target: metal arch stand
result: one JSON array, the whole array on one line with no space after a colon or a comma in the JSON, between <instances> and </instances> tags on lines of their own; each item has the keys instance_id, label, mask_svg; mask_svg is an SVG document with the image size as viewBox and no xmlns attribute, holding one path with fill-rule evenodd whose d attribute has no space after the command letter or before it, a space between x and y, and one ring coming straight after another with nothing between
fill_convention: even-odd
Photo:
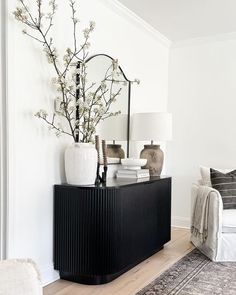
<instances>
[{"instance_id":1,"label":"metal arch stand","mask_svg":"<svg viewBox=\"0 0 236 295\"><path fill-rule=\"evenodd\" d=\"M129 79L128 79L120 65L118 65L119 69L123 75L125 80L128 82L128 113L127 132L127 157L129 157L129 153L130 143L129 144L130 138L130 124L131 106L131 85L132 81ZM107 54L99 53L101 54L96 54L91 56L85 60L85 63L87 63L93 59L97 57L102 56L106 57L112 60L112 61L116 60L114 58ZM76 76L76 85L79 85L80 81L80 76L78 73ZM76 118L78 118L79 114L78 115L79 110L77 106L76 114ZM77 90L76 92L76 96L78 99L79 95L79 90ZM80 62L78 62L77 65L77 69L80 68ZM76 141L78 142L79 140L78 135L76 135Z\"/></svg>"}]
</instances>

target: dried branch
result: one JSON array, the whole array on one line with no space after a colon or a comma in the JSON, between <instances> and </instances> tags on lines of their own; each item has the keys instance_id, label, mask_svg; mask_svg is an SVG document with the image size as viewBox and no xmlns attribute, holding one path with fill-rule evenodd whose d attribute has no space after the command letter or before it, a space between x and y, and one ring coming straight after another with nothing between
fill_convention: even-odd
<instances>
[{"instance_id":1,"label":"dried branch","mask_svg":"<svg viewBox=\"0 0 236 295\"><path fill-rule=\"evenodd\" d=\"M96 129L95 128L100 121L112 116L117 116L120 112L111 112L110 107L120 93L122 88L113 93L113 87L115 83L125 83L120 79L113 78L118 74L118 61L115 59L105 72L103 80L99 83L92 83L88 86L87 75L86 62L89 52L90 45L89 38L95 27L95 22L90 22L88 27L83 30L83 40L79 46L78 40L77 25L79 21L76 16L76 0L68 0L71 10L71 17L73 25L73 49L67 48L63 57L64 65L63 67L60 58L54 45L53 38L49 36L52 26L57 7L56 0L49 0L49 11L46 15L42 10L43 5L43 0L36 0L37 10L35 17L26 4L26 0L19 0L21 7L17 7L13 13L16 19L27 27L31 32L24 29L23 33L42 45L48 61L54 68L56 75L53 82L60 96L56 100L60 102L59 107L53 113L51 121L48 118L48 114L43 110L39 110L35 115L46 123L51 129L56 131L56 135L65 134L71 136L75 141L79 140L83 142L87 142L91 141ZM64 129L57 123L61 116L68 126ZM80 67L76 69L79 61Z\"/></svg>"}]
</instances>

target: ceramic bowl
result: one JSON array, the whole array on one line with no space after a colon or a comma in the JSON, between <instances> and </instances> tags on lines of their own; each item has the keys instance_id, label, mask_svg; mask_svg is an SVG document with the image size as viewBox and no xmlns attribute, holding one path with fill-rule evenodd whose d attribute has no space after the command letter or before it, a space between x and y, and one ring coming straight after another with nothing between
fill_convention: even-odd
<instances>
[{"instance_id":1,"label":"ceramic bowl","mask_svg":"<svg viewBox=\"0 0 236 295\"><path fill-rule=\"evenodd\" d=\"M145 165L146 165L147 161L147 159L142 159L136 158L138 159L132 158L128 158L124 159L121 159L121 163L123 166L130 167L141 167Z\"/></svg>"}]
</instances>

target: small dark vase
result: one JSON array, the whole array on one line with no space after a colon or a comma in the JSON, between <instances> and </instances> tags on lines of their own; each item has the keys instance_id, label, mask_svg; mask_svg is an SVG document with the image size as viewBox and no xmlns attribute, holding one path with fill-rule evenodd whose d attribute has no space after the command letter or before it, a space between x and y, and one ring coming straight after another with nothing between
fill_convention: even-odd
<instances>
[{"instance_id":1,"label":"small dark vase","mask_svg":"<svg viewBox=\"0 0 236 295\"><path fill-rule=\"evenodd\" d=\"M160 176L162 171L164 159L164 154L162 150L160 149L160 145L154 145L150 144L152 145L144 145L144 149L141 151L140 158L145 159L147 159L147 163L143 168L149 169L151 177L152 176Z\"/></svg>"},{"instance_id":2,"label":"small dark vase","mask_svg":"<svg viewBox=\"0 0 236 295\"><path fill-rule=\"evenodd\" d=\"M117 158L121 159L125 158L125 153L123 149L122 149L120 144L108 144L107 147L107 157L112 158Z\"/></svg>"}]
</instances>

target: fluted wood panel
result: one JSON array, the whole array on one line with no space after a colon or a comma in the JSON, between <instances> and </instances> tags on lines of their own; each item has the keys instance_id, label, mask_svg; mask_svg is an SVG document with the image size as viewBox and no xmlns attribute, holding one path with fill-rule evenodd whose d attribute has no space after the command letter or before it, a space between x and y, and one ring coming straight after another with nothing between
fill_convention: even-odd
<instances>
[{"instance_id":1,"label":"fluted wood panel","mask_svg":"<svg viewBox=\"0 0 236 295\"><path fill-rule=\"evenodd\" d=\"M104 283L110 281L125 271L162 248L164 244L170 240L171 183L171 178L164 178L137 184L106 187L81 187L61 185L55 186L54 201L54 263L55 269L59 270L61 278L72 280L78 282L93 284Z\"/></svg>"},{"instance_id":2,"label":"fluted wood panel","mask_svg":"<svg viewBox=\"0 0 236 295\"><path fill-rule=\"evenodd\" d=\"M106 189L97 190L73 188L61 188L55 187L56 196L55 207L55 241L54 260L56 269L61 269L65 272L80 273L92 275L112 273L117 271L117 266L113 263L116 260L117 252L116 246L119 232L118 228L120 225L119 221L120 209L119 198L116 198L117 191L114 189L104 190Z\"/></svg>"}]
</instances>

